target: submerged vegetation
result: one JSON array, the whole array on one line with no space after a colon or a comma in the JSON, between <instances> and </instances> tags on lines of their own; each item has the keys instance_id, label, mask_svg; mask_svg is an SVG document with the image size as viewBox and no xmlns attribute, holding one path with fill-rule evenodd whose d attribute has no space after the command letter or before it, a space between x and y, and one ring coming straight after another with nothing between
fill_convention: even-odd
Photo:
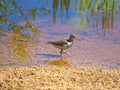
<instances>
[{"instance_id":1,"label":"submerged vegetation","mask_svg":"<svg viewBox=\"0 0 120 90\"><path fill-rule=\"evenodd\" d=\"M72 65L70 64L69 63L65 58L61 58L56 60L55 60L48 62L47 61L48 65L54 65L63 67L63 66L67 67L66 66L70 67Z\"/></svg>"},{"instance_id":2,"label":"submerged vegetation","mask_svg":"<svg viewBox=\"0 0 120 90\"><path fill-rule=\"evenodd\" d=\"M11 58L16 61L16 60L20 62L23 62L23 60L27 61L28 60L32 60L31 57L31 52L29 50L28 45L29 47L29 42L35 41L30 35L28 36L23 35L24 30L29 30L27 29L31 30L31 32L37 35L40 34L40 30L37 27L33 26L30 20L31 19L35 19L38 12L39 13L45 13L45 14L50 12L50 10L49 9L41 8L33 8L25 10L24 9L17 1L18 0L1 0L0 3L0 27L1 31L0 29L0 34L2 34L7 38L9 38L9 41L6 40L4 41L1 40L1 42L4 42L0 45L5 47L3 48L5 49L9 52L6 53L8 53L6 58L3 57L5 57L4 55L5 51L1 48L0 49L2 50L3 54L1 54L0 59L1 60L5 59L8 60L7 56L10 60ZM20 25L16 20L13 20L9 19L13 16L17 16L17 18L21 19L19 20L24 20L24 24ZM7 31L5 32L2 30L6 29L7 27L7 30L12 30L12 32ZM11 47L8 43L12 44L12 45ZM14 57L11 57L12 56Z\"/></svg>"},{"instance_id":3,"label":"submerged vegetation","mask_svg":"<svg viewBox=\"0 0 120 90\"><path fill-rule=\"evenodd\" d=\"M21 35L23 34L20 33L24 30L20 31L22 30L18 31L19 30L8 31L3 31L1 30L0 32L4 34L3 35L0 40L1 44L0 42L0 64L2 61L3 65L6 64L12 63L14 60L14 63L18 63L27 62L33 61L32 60L33 55L30 49L32 47L36 45L34 43L38 42L32 37L28 36Z\"/></svg>"}]
</instances>

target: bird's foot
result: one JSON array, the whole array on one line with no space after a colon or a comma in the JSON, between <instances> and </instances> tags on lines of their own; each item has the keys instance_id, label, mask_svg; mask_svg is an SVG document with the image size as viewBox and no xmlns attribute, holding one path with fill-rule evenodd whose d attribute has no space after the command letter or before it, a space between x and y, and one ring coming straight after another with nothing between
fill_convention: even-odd
<instances>
[{"instance_id":1,"label":"bird's foot","mask_svg":"<svg viewBox=\"0 0 120 90\"><path fill-rule=\"evenodd\" d=\"M67 57L70 57L70 53L66 52Z\"/></svg>"},{"instance_id":2,"label":"bird's foot","mask_svg":"<svg viewBox=\"0 0 120 90\"><path fill-rule=\"evenodd\" d=\"M70 54L67 52L64 52L62 53L68 55L64 58L66 58L70 57Z\"/></svg>"}]
</instances>

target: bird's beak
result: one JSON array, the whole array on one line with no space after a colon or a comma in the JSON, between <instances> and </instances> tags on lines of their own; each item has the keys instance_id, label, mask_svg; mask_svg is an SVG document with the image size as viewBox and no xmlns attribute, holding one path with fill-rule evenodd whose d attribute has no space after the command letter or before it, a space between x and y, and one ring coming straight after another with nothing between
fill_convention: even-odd
<instances>
[{"instance_id":1,"label":"bird's beak","mask_svg":"<svg viewBox=\"0 0 120 90\"><path fill-rule=\"evenodd\" d=\"M80 39L75 37L76 40L81 41Z\"/></svg>"}]
</instances>

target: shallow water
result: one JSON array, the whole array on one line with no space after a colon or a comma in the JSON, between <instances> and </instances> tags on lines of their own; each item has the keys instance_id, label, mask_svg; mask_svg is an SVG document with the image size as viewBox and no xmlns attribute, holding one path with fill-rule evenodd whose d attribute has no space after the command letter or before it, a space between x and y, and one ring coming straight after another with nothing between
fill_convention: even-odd
<instances>
[{"instance_id":1,"label":"shallow water","mask_svg":"<svg viewBox=\"0 0 120 90\"><path fill-rule=\"evenodd\" d=\"M81 41L75 41L72 47L64 51L69 52L70 56L69 58L65 53L64 56L65 58L71 65L76 66L92 66L90 65L97 66L102 66L112 68L120 68L120 27L119 22L120 24L119 17L114 22L114 27L112 27L104 29L101 28L101 18L99 18L99 20L98 27L95 27L95 23L93 19L93 17L90 17L92 22L85 24L82 27L80 24L80 20L79 16L80 14L76 12L75 12L72 7L69 12L69 19L66 18L66 16L65 11L62 16L61 18L59 11L58 12L56 18L56 22L54 25L53 22L52 13L48 14L45 16L42 14L38 15L37 19L35 20L31 20L32 24L40 29L40 34L38 35L32 34L27 30L23 32L23 35L28 36L30 35L35 38L35 41L32 41L32 39L28 39L24 38L26 41L20 39L20 37L14 40L15 37L12 31L11 34L6 34L8 32L5 32L5 34L6 35L0 34L0 62L1 60L0 66L8 66L29 65L46 65L45 60L51 61L60 58L59 55L60 50L56 48L51 45L47 44L48 41L54 41L69 38L70 33L71 34L75 34L79 39L80 37ZM24 2L23 6L34 7L34 5L41 7L45 7L52 8L52 7L49 1L47 4L42 4L46 1L41 2L38 1L40 0L34 0L31 5L29 2L29 6L27 2L28 1ZM14 52L18 52L18 56L15 55ZM22 20L20 24L24 23L22 22ZM11 17L12 21L13 17ZM28 7L23 7L26 8ZM16 40L19 39L21 40ZM40 2L40 6L39 5Z\"/></svg>"},{"instance_id":2,"label":"shallow water","mask_svg":"<svg viewBox=\"0 0 120 90\"><path fill-rule=\"evenodd\" d=\"M84 28L84 30L82 31L77 30L77 28L73 25L71 28L71 24L69 21L66 26L66 23L65 25L58 23L55 25L51 25L51 27L46 27L48 26L42 27L40 36L36 37L39 39L40 39L40 47L37 48L36 53L36 61L41 61L41 62L47 59L48 60L52 60L58 58L59 58L59 50L55 48L51 45L45 44L49 41L55 41L63 39L68 38L70 34L74 33L75 34L82 40L80 41L75 41L73 46L69 49L65 51L70 53L70 57L66 58L68 62L74 66L87 65L103 66L112 68L116 67L120 67L120 60L119 62L120 56L120 39L119 35L120 33L119 26L117 26L113 29L115 30L108 30L108 32L106 36L103 36L102 30L100 29L96 30L96 29L92 27ZM75 30L77 31L73 31L73 29ZM65 55L64 57L66 57ZM47 24L47 21L46 22Z\"/></svg>"}]
</instances>

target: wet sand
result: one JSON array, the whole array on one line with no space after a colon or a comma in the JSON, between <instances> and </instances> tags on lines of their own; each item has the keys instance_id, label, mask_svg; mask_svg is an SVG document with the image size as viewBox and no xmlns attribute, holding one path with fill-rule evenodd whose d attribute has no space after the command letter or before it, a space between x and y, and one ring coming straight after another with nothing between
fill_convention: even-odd
<instances>
[{"instance_id":1,"label":"wet sand","mask_svg":"<svg viewBox=\"0 0 120 90\"><path fill-rule=\"evenodd\" d=\"M27 67L27 66L13 68L7 67L0 67L0 90L120 90L120 69L111 69L96 67L71 67L63 66L63 67L51 65L49 66L32 66Z\"/></svg>"}]
</instances>

